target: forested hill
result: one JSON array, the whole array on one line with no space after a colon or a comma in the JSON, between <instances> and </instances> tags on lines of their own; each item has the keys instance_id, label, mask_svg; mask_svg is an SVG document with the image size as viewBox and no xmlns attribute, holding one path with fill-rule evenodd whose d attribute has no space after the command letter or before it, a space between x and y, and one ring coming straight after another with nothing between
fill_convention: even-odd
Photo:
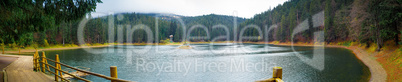
<instances>
[{"instance_id":1,"label":"forested hill","mask_svg":"<svg viewBox=\"0 0 402 82\"><path fill-rule=\"evenodd\" d=\"M114 33L109 33L110 29L108 28L109 22L108 16L93 18L87 22L83 32L84 36L84 41L87 43L104 43L108 42L109 36L107 35L114 35L115 42L127 43L127 27L133 27L140 24L147 26L152 32L154 36L157 34L158 40L154 37L152 42L155 42L168 39L168 35L174 35L174 41L178 42L183 40L183 33L182 24L175 18L181 19L186 26L187 31L188 29L195 25L202 25L206 27L210 35L210 39L194 39L191 41L209 41L209 40L226 32L222 32L223 29L212 29L212 26L220 24L227 26L231 33L233 33L232 29L234 24L233 22L234 16L217 15L213 14L209 15L198 16L190 17L171 14L145 13L121 13L113 15L114 23ZM34 34L35 38L27 39L35 43L42 44L48 43L49 44L78 44L77 34L79 21L73 22L65 22L61 23L58 27L46 29L45 31ZM147 36L148 36L144 30L136 30L132 35L132 43L143 43L147 41ZM201 28L198 28L193 30L190 34L192 36L206 36L207 33ZM243 18L235 17L238 24L242 23L245 19ZM158 17L158 30L157 32L155 26L156 17ZM118 37L119 34L123 35L122 37ZM28 45L32 43L27 43Z\"/></svg>"},{"instance_id":2,"label":"forested hill","mask_svg":"<svg viewBox=\"0 0 402 82\"><path fill-rule=\"evenodd\" d=\"M236 18L237 22L237 23L241 23L245 21L247 19L243 18L237 17L225 15L212 14L197 16L185 16L173 14L159 13L136 13L139 14L146 15L150 16L157 17L163 20L167 20L169 21L179 19L183 20L184 23L189 24L199 23L205 25L203 24L208 24L205 26L214 26L207 23L205 22L210 21L212 21L209 23L214 24L220 24L218 23L227 24L232 23L232 27L233 25L233 19Z\"/></svg>"},{"instance_id":3,"label":"forested hill","mask_svg":"<svg viewBox=\"0 0 402 82\"><path fill-rule=\"evenodd\" d=\"M268 36L264 37L269 37L268 40L271 41L279 41L286 42L291 40L291 35L292 31L297 25L301 23L305 20L310 18L315 14L324 11L325 7L325 0L290 0L280 5L259 14L257 14L252 18L246 21L240 25L240 27L244 27L244 26L253 24L259 26L261 30L265 32L268 30L265 30L265 26L269 27L273 25L277 25L279 27L274 28L269 32ZM302 35L296 35L298 41L308 41L312 39L311 32L312 31L307 31L302 33ZM258 35L256 30L247 30L245 34L248 35L254 35L252 36ZM336 4L338 5L350 5L352 1L353 0L341 0L346 2L343 2Z\"/></svg>"},{"instance_id":4,"label":"forested hill","mask_svg":"<svg viewBox=\"0 0 402 82\"><path fill-rule=\"evenodd\" d=\"M324 31L325 37L325 42L336 42L353 41L358 42L369 45L373 43L377 44L379 50L387 41L394 45L402 44L401 38L402 28L402 1L400 0L290 0L281 5L274 7L274 8L256 15L252 18L246 21L239 26L242 27L252 24L258 25L262 30L264 26L278 25L278 27L273 29L268 36L270 37L270 41L276 41L289 42L291 39L291 34L296 26L300 24L305 20L310 19L308 20L310 30L305 31L294 36L294 41L305 42L310 42L314 39L313 32L318 31ZM320 12L324 12L325 18L323 25L316 29L312 29L312 22L311 20L313 15ZM251 35L258 35L258 32L255 30L249 30L244 34Z\"/></svg>"},{"instance_id":5,"label":"forested hill","mask_svg":"<svg viewBox=\"0 0 402 82\"><path fill-rule=\"evenodd\" d=\"M206 15L191 17L186 17L182 18L185 23L187 27L187 29L189 29L193 27L195 28L197 25L201 25L206 27L207 28L209 33L206 33L206 31L199 29L201 28L193 30L191 36L206 36L206 34L209 34L211 37L208 39L202 39L196 40L198 39L194 39L191 41L210 41L214 39L220 41L225 40L227 39L221 38L217 38L217 36L224 36L228 35L225 33L229 33L229 37L228 37L232 42L234 35L233 31L234 29L234 25L236 25L238 27L239 24L243 23L246 19L237 17L221 15L213 14L208 14L210 15ZM218 28L219 26L223 26L223 28ZM224 29L225 28L227 28L228 32ZM236 20L236 22L233 21ZM212 28L215 27L217 28Z\"/></svg>"},{"instance_id":6,"label":"forested hill","mask_svg":"<svg viewBox=\"0 0 402 82\"><path fill-rule=\"evenodd\" d=\"M140 13L138 14L142 14L150 16L157 17L160 19L165 20L178 24L179 26L182 24L186 25L187 32L188 30L194 26L196 27L193 27L198 29L191 30L191 36L205 36L208 34L211 36L209 39L191 39L191 41L210 41L215 38L219 41L225 40L227 39L217 38L215 37L222 35L227 35L224 33L229 33L229 40L233 40L234 31L234 25L238 25L237 26L245 21L247 19L238 17L224 15L212 14L205 15L199 16L184 16L172 14L151 13ZM170 33L175 36L181 36L179 37L175 37L174 40L175 41L182 41L182 32L181 34L180 32L176 34ZM212 28L215 26L222 26L222 25L226 27L229 31L227 32L222 28ZM202 29L197 27L197 25L201 25L206 27L207 28L209 33ZM175 30L183 30L182 28L178 28ZM178 21L178 19L182 20L182 22ZM236 20L236 22L233 21ZM175 28L170 28L173 29Z\"/></svg>"}]
</instances>

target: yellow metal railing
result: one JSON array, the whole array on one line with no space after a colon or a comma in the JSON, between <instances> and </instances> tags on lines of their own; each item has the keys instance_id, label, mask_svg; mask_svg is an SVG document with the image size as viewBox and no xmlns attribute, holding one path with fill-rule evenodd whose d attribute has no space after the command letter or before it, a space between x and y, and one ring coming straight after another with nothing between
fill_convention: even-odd
<instances>
[{"instance_id":1,"label":"yellow metal railing","mask_svg":"<svg viewBox=\"0 0 402 82\"><path fill-rule=\"evenodd\" d=\"M60 63L59 55L57 53L56 56L56 60L54 60L46 58L45 54L46 53L42 52L42 57L39 56L38 51L36 51L33 57L33 60L34 70L39 71L46 73L46 71L50 72L51 74L55 75L55 81L59 81L59 77L60 79L60 81L65 81L69 82L69 80L63 77L63 73L71 76L77 79L87 82L91 82L91 81L80 77L72 74L65 71L61 70L61 66L63 66L77 71L103 78L109 80L111 80L111 82L128 82L130 81L119 79L117 77L117 67L115 66L111 66L110 68L111 76L106 76L104 75L91 72L80 69L71 66L65 65L67 64ZM55 63L55 66L48 64L48 60ZM54 72L49 69L52 68L54 69ZM42 61L39 61L40 60Z\"/></svg>"}]
</instances>

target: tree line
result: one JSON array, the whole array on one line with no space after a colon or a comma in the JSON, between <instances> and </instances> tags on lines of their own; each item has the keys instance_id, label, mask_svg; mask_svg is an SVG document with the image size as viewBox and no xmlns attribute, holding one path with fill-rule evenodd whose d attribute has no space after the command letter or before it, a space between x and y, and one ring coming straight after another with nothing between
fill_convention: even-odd
<instances>
[{"instance_id":1,"label":"tree line","mask_svg":"<svg viewBox=\"0 0 402 82\"><path fill-rule=\"evenodd\" d=\"M304 42L311 42L314 40L314 36L312 36L313 31L323 30L325 35L325 42L329 43L331 42L354 41L369 45L375 43L378 47L377 51L384 45L385 41L393 41L395 45L401 45L402 41L400 40L402 31L401 28L402 24L401 20L402 16L402 0L290 0L281 5L279 5L274 8L256 15L252 18L244 22L244 23L239 26L243 27L250 24L255 24L259 26L263 29L263 26L278 25L278 27L276 28L266 36L271 41L276 41L287 42L291 41L291 33L297 25L301 23L303 20L308 19L309 21L309 28L312 28L312 15L319 12L324 11L325 15L324 25L318 28L305 31L302 33L295 35L295 41ZM250 29L252 30L248 30L248 35L258 35L258 31Z\"/></svg>"},{"instance_id":2,"label":"tree line","mask_svg":"<svg viewBox=\"0 0 402 82\"><path fill-rule=\"evenodd\" d=\"M154 43L159 42L164 42L160 40L164 40L169 39L170 34L171 35L175 36L171 39L176 42L181 42L191 37L189 36L205 36L209 35L210 37L205 39L201 38L202 39L189 39L191 41L209 41L213 38L223 35L226 35L223 29L217 29L211 28L215 25L221 25L226 26L230 33L233 33L233 28L234 24L233 19L236 18L239 23L243 22L246 19L237 17L213 14L200 16L191 17L181 16L177 19L171 16L160 16L156 19L155 15L151 15L140 13L119 13L121 14L116 14L112 16L106 16L92 19L86 24L85 29L85 41L91 43L104 43L109 42L108 40L110 36L108 35L113 35L112 41L120 43L145 43L148 41L149 37L144 28L149 28L154 36L152 36L153 40L150 42ZM134 31L131 36L132 42L128 42L128 33L132 33L127 31L134 28L141 28ZM107 32L111 30L108 25L110 20L109 18L113 18L113 24L114 24L113 28L114 32ZM190 28L199 25L203 26L207 29L200 28L196 28L191 31L189 35L188 34ZM137 25L144 25L146 26L134 27ZM226 39L220 39L216 41L222 41ZM187 36L182 36L186 34Z\"/></svg>"},{"instance_id":3,"label":"tree line","mask_svg":"<svg viewBox=\"0 0 402 82\"><path fill-rule=\"evenodd\" d=\"M75 21L80 19L88 13L94 11L97 3L103 3L99 0L62 0L64 1L56 0L1 0L0 3L0 42L3 44L13 44L13 46L24 46L33 44L39 41L34 41L34 35L39 35L36 37L47 37L53 34L45 34L42 32L52 31L63 22L70 22Z\"/></svg>"},{"instance_id":4,"label":"tree line","mask_svg":"<svg viewBox=\"0 0 402 82\"><path fill-rule=\"evenodd\" d=\"M21 36L20 34L18 38L10 37L3 37L4 36L9 36L6 34L2 36L3 41L1 43L8 44L14 44L24 46L28 46L34 44L38 44L41 46L47 46L50 44L79 44L77 32L78 32L79 26L83 19L90 19L86 23L83 30L83 40L87 43L93 44L96 43L110 43L109 38L113 36L112 41L118 43L146 43L148 40L148 35L143 28L148 28L152 31L154 36L152 42L165 42L161 40L169 39L169 35L174 35L173 41L177 42L181 42L187 38L182 36L186 33L189 28L195 25L202 25L206 27L209 32L211 38L219 36L224 33L219 32L224 29L212 29L212 26L220 24L228 27L228 28L232 34L233 32L232 26L234 26L233 19L236 18L238 23L238 24L245 20L244 18L235 17L232 16L218 15L213 14L200 16L190 17L181 16L180 18L182 22L176 19L170 20L162 19L161 17L157 19L155 16L141 13L121 13L108 16L96 17L88 18L91 14L82 15L82 18L77 19L69 21L60 21L60 23L51 26L41 30L29 32L27 36ZM193 30L190 34L192 36L206 36L207 32L203 29L198 28ZM127 38L128 34L127 30L134 28L137 25L144 25L146 26L136 27L137 28L141 28L134 31L131 35L131 42L128 42ZM210 39L194 39L190 41L210 41ZM183 33L183 28L188 29ZM16 41L12 39L16 39L22 40L20 41ZM185 24L184 28L181 23ZM112 25L110 22L112 17ZM111 24L113 28L109 28ZM11 39L10 41L5 39Z\"/></svg>"}]
</instances>

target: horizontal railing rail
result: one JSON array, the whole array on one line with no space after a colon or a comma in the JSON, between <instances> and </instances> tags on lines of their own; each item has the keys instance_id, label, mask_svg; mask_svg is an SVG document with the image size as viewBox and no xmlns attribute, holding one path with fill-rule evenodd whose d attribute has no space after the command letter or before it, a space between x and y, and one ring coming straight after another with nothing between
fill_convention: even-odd
<instances>
[{"instance_id":1,"label":"horizontal railing rail","mask_svg":"<svg viewBox=\"0 0 402 82\"><path fill-rule=\"evenodd\" d=\"M58 69L55 69L57 68L49 64L42 62L40 63L43 63L53 68L54 69L69 75L80 80L82 80L86 82L90 82L90 80L85 79L78 76L74 75L62 70ZM47 70L53 74L57 74L55 73L50 70L46 69ZM61 77L61 76L59 77L65 80L68 80Z\"/></svg>"}]
</instances>

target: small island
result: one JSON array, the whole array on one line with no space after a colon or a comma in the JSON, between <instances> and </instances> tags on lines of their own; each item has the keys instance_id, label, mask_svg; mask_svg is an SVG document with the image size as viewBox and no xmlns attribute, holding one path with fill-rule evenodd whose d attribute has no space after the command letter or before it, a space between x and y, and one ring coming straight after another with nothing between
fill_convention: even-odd
<instances>
[{"instance_id":1,"label":"small island","mask_svg":"<svg viewBox=\"0 0 402 82\"><path fill-rule=\"evenodd\" d=\"M180 49L192 49L192 48L188 43L184 43L184 44L177 48Z\"/></svg>"}]
</instances>

